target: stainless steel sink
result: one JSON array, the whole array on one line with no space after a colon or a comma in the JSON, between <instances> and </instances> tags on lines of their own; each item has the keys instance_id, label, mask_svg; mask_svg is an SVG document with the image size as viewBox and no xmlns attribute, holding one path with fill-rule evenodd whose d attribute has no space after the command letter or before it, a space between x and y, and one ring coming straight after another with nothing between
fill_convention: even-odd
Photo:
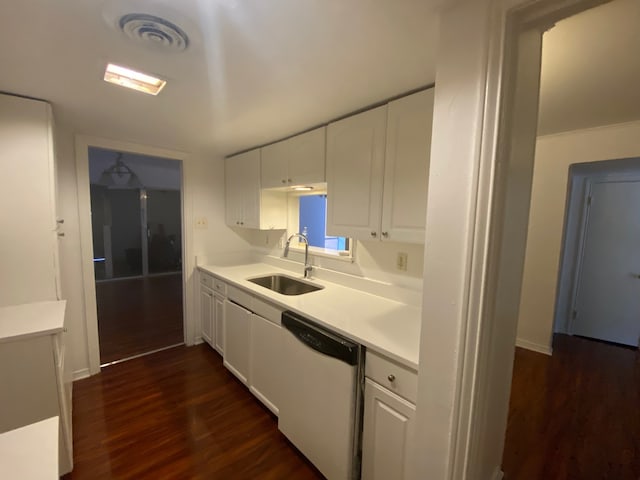
<instances>
[{"instance_id":1,"label":"stainless steel sink","mask_svg":"<svg viewBox=\"0 0 640 480\"><path fill-rule=\"evenodd\" d=\"M300 295L323 289L324 287L303 281L287 276L278 274L246 279L249 281L256 284L281 294L286 295Z\"/></svg>"}]
</instances>

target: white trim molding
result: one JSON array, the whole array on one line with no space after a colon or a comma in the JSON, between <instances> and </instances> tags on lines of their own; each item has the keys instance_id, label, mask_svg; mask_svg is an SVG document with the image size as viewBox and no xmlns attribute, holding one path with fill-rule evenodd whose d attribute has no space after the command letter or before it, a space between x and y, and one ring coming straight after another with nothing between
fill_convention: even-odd
<instances>
[{"instance_id":1,"label":"white trim molding","mask_svg":"<svg viewBox=\"0 0 640 480\"><path fill-rule=\"evenodd\" d=\"M86 378L90 377L89 369L87 368L82 368L84 369L77 370L72 373L72 376L73 382Z\"/></svg>"},{"instance_id":2,"label":"white trim molding","mask_svg":"<svg viewBox=\"0 0 640 480\"><path fill-rule=\"evenodd\" d=\"M156 147L96 137L77 135L75 145L78 198L78 205L84 298L84 316L86 328L86 340L88 356L89 376L100 372L100 360L95 282L94 276L89 173L89 147L95 147L156 157L166 158L182 161L182 217L183 253L183 305L184 341L188 346L195 342L195 297L194 288L188 280L195 267L195 259L193 251L193 221L191 193L185 180L187 173L189 155L185 153Z\"/></svg>"},{"instance_id":3,"label":"white trim molding","mask_svg":"<svg viewBox=\"0 0 640 480\"><path fill-rule=\"evenodd\" d=\"M552 347L548 345L544 345L533 342L519 338L516 338L516 346L521 348L551 356L552 354Z\"/></svg>"},{"instance_id":4,"label":"white trim molding","mask_svg":"<svg viewBox=\"0 0 640 480\"><path fill-rule=\"evenodd\" d=\"M486 480L499 478L506 427L516 333L536 135L542 32L555 22L601 3L606 0L460 0L441 13L425 246L424 282L414 461L416 469L410 478L448 480Z\"/></svg>"}]
</instances>

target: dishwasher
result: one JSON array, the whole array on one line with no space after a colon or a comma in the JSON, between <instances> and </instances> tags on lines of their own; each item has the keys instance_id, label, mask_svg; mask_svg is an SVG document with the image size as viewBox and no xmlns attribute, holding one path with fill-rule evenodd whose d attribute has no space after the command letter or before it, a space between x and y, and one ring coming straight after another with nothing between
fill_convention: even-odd
<instances>
[{"instance_id":1,"label":"dishwasher","mask_svg":"<svg viewBox=\"0 0 640 480\"><path fill-rule=\"evenodd\" d=\"M283 371L282 392L279 408L278 428L316 467L329 480L354 480L360 478L362 403L362 347L290 311L285 311L282 315L283 337Z\"/></svg>"}]
</instances>

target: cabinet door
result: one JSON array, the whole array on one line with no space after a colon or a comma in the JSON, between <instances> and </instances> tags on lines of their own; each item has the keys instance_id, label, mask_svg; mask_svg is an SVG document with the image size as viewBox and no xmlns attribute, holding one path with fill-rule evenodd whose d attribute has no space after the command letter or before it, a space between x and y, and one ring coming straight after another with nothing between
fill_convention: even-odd
<instances>
[{"instance_id":1,"label":"cabinet door","mask_svg":"<svg viewBox=\"0 0 640 480\"><path fill-rule=\"evenodd\" d=\"M289 140L286 140L261 148L261 188L278 188L287 187L289 154L288 156L289 144Z\"/></svg>"},{"instance_id":2,"label":"cabinet door","mask_svg":"<svg viewBox=\"0 0 640 480\"><path fill-rule=\"evenodd\" d=\"M214 325L213 329L214 335L214 347L221 355L225 352L223 346L224 332L225 316L224 297L218 295L214 295Z\"/></svg>"},{"instance_id":3,"label":"cabinet door","mask_svg":"<svg viewBox=\"0 0 640 480\"><path fill-rule=\"evenodd\" d=\"M224 307L225 311L224 332L224 359L223 364L228 369L245 385L249 385L250 352L249 347L250 324L251 320L251 312L238 305L225 299Z\"/></svg>"},{"instance_id":4,"label":"cabinet door","mask_svg":"<svg viewBox=\"0 0 640 480\"><path fill-rule=\"evenodd\" d=\"M200 288L200 310L201 332L202 337L210 346L214 347L213 314L214 316L213 307L213 295L212 291L202 285Z\"/></svg>"},{"instance_id":5,"label":"cabinet door","mask_svg":"<svg viewBox=\"0 0 640 480\"><path fill-rule=\"evenodd\" d=\"M298 135L288 140L288 174L287 181L289 185L307 185L325 182L325 136L326 128L324 127Z\"/></svg>"},{"instance_id":6,"label":"cabinet door","mask_svg":"<svg viewBox=\"0 0 640 480\"><path fill-rule=\"evenodd\" d=\"M0 196L3 206L0 212L3 230L0 240L0 251L2 255L0 273L0 306L30 303L35 301L56 300L58 296L55 259L57 244L56 236L50 232L56 229L54 205L55 196L54 173L54 161L51 143L50 106L45 102L0 94L0 168L2 172L0 179Z\"/></svg>"},{"instance_id":7,"label":"cabinet door","mask_svg":"<svg viewBox=\"0 0 640 480\"><path fill-rule=\"evenodd\" d=\"M260 168L260 150L256 149L240 155L236 157L241 166L242 214L241 225L246 228L260 229L261 201Z\"/></svg>"},{"instance_id":8,"label":"cabinet door","mask_svg":"<svg viewBox=\"0 0 640 480\"><path fill-rule=\"evenodd\" d=\"M252 318L250 339L251 361L250 377L251 381L250 391L270 410L278 416L278 396L281 391L280 380L282 376L281 359L282 351L281 330L280 326L260 316L253 314Z\"/></svg>"},{"instance_id":9,"label":"cabinet door","mask_svg":"<svg viewBox=\"0 0 640 480\"><path fill-rule=\"evenodd\" d=\"M327 185L327 234L365 239L373 239L378 238L380 223L385 147L386 105L330 124L327 130L327 150L326 163Z\"/></svg>"},{"instance_id":10,"label":"cabinet door","mask_svg":"<svg viewBox=\"0 0 640 480\"><path fill-rule=\"evenodd\" d=\"M408 478L409 453L410 449L409 441L413 438L415 406L407 401L387 390L369 379L365 379L365 399L363 433L362 480L380 480L395 479L400 480Z\"/></svg>"},{"instance_id":11,"label":"cabinet door","mask_svg":"<svg viewBox=\"0 0 640 480\"><path fill-rule=\"evenodd\" d=\"M243 167L238 155L225 159L225 219L228 226L241 227L242 217L243 192L244 188L243 183Z\"/></svg>"},{"instance_id":12,"label":"cabinet door","mask_svg":"<svg viewBox=\"0 0 640 480\"><path fill-rule=\"evenodd\" d=\"M381 240L417 243L424 243L428 178L433 110L434 88L388 103L388 107L383 206L381 226Z\"/></svg>"}]
</instances>

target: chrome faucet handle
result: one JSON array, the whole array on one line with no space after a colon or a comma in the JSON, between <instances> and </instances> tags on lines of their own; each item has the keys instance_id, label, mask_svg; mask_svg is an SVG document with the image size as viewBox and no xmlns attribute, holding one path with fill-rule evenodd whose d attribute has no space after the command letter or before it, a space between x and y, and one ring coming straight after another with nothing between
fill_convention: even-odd
<instances>
[{"instance_id":1,"label":"chrome faucet handle","mask_svg":"<svg viewBox=\"0 0 640 480\"><path fill-rule=\"evenodd\" d=\"M311 265L307 265L304 269L304 278L310 278L313 271L313 266Z\"/></svg>"}]
</instances>

